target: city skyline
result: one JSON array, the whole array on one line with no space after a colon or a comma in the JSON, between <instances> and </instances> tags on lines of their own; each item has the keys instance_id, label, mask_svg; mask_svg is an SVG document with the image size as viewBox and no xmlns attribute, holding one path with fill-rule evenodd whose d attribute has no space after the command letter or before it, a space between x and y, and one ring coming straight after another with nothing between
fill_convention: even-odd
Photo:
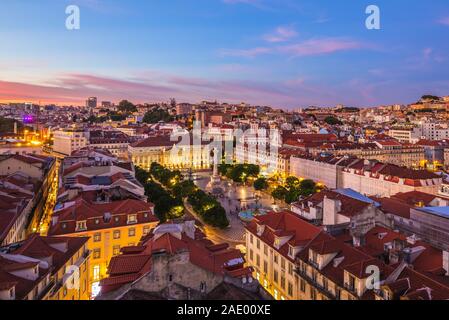
<instances>
[{"instance_id":1,"label":"city skyline","mask_svg":"<svg viewBox=\"0 0 449 320\"><path fill-rule=\"evenodd\" d=\"M434 1L431 8L423 1L376 2L381 11L381 30L369 30L365 28L366 8L370 3L362 0L349 7L323 1L307 1L229 0L199 1L192 5L182 1L167 3L160 1L145 2L133 1L126 3L118 1L85 0L72 2L47 0L36 3L18 1L2 4L0 15L0 26L4 47L0 54L2 71L0 79L0 102L19 101L83 105L87 96L98 96L100 100L116 101L126 98L136 103L164 101L174 97L179 102L187 101L216 100L232 103L244 102L289 109L311 105L332 106L339 104L361 107L414 102L423 94L448 95L449 80L444 71L449 67L447 34L449 30L449 10L443 1ZM81 12L81 29L72 31L65 30L65 8L72 4L79 5Z\"/></svg>"}]
</instances>

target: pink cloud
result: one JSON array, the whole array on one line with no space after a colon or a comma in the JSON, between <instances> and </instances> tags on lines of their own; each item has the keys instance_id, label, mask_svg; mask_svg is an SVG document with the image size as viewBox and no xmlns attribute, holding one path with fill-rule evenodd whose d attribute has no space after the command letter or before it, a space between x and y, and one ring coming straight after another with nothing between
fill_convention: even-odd
<instances>
[{"instance_id":1,"label":"pink cloud","mask_svg":"<svg viewBox=\"0 0 449 320\"><path fill-rule=\"evenodd\" d=\"M374 47L358 41L344 38L323 38L321 39L313 39L289 45L279 45L271 47L259 47L247 49L222 49L219 53L223 56L254 58L260 55L277 53L289 55L294 57L303 56L312 56L330 54L338 52L369 48Z\"/></svg>"},{"instance_id":2,"label":"pink cloud","mask_svg":"<svg viewBox=\"0 0 449 320\"><path fill-rule=\"evenodd\" d=\"M280 26L272 33L264 36L264 39L269 42L275 43L288 41L289 40L297 36L298 34L294 28L290 26Z\"/></svg>"},{"instance_id":3,"label":"pink cloud","mask_svg":"<svg viewBox=\"0 0 449 320\"><path fill-rule=\"evenodd\" d=\"M301 43L280 47L279 51L295 56L311 56L318 55L329 54L342 51L346 51L365 48L365 45L359 42L353 40L338 38L324 38L322 39L314 39L305 41Z\"/></svg>"},{"instance_id":4,"label":"pink cloud","mask_svg":"<svg viewBox=\"0 0 449 320\"><path fill-rule=\"evenodd\" d=\"M326 84L319 80L307 79L299 76L286 80L259 80L255 81L235 80L215 80L207 78L177 76L153 72L141 76L138 80L121 79L88 74L64 74L45 84L34 84L4 81L0 80L0 101L17 101L83 105L87 97L96 96L101 100L118 101L122 99L127 99L137 103L167 101L171 98L194 103L206 99L217 99L224 102L233 103L247 102L256 105L269 105L275 107L294 107L313 105L332 106L338 103L356 106L397 103L406 99L407 90L396 90L399 86L382 80L375 83L367 83L358 80L349 82Z\"/></svg>"},{"instance_id":5,"label":"pink cloud","mask_svg":"<svg viewBox=\"0 0 449 320\"><path fill-rule=\"evenodd\" d=\"M257 48L245 49L224 49L220 50L220 55L225 56L238 57L253 58L260 55L265 54L271 53L272 49L271 48L263 47L255 47Z\"/></svg>"},{"instance_id":6,"label":"pink cloud","mask_svg":"<svg viewBox=\"0 0 449 320\"><path fill-rule=\"evenodd\" d=\"M444 25L449 26L449 17L445 17L438 21L438 23Z\"/></svg>"}]
</instances>

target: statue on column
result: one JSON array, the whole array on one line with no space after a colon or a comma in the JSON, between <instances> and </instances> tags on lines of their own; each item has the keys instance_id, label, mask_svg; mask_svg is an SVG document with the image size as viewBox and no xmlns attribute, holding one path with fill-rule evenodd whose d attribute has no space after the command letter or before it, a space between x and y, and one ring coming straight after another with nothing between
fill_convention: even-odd
<instances>
[{"instance_id":1,"label":"statue on column","mask_svg":"<svg viewBox=\"0 0 449 320\"><path fill-rule=\"evenodd\" d=\"M209 183L206 188L207 191L215 195L223 195L225 192L225 188L224 184L221 179L220 175L218 171L219 157L219 153L217 149L218 148L214 148L213 153L213 173L211 177L211 181Z\"/></svg>"}]
</instances>

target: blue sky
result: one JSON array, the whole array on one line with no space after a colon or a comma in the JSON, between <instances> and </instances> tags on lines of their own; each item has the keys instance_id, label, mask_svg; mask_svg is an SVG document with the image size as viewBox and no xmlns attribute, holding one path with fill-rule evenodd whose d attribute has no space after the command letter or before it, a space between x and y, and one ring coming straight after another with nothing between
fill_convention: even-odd
<instances>
[{"instance_id":1,"label":"blue sky","mask_svg":"<svg viewBox=\"0 0 449 320\"><path fill-rule=\"evenodd\" d=\"M180 101L196 102L206 98L230 102L243 102L289 108L312 105L331 106L340 103L352 106L373 106L381 104L410 103L423 94L449 95L449 2L445 0L422 1L388 0L365 1L361 0L332 1L328 0L93 0L15 0L0 2L0 100L82 103L88 95L98 96L100 100L117 100L124 98L137 102L163 101L173 97ZM81 12L81 30L69 31L65 28L65 7L71 4L79 5ZM380 7L381 13L381 30L366 30L365 25L365 8L372 3Z\"/></svg>"}]
</instances>

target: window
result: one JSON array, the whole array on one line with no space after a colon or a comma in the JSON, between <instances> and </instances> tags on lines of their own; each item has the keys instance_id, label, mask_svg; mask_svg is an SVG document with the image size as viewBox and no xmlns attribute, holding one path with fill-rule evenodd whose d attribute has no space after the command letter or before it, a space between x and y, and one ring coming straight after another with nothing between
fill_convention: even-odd
<instances>
[{"instance_id":1,"label":"window","mask_svg":"<svg viewBox=\"0 0 449 320\"><path fill-rule=\"evenodd\" d=\"M115 246L113 248L113 255L116 256L120 254L120 249L121 249L119 245Z\"/></svg>"},{"instance_id":2,"label":"window","mask_svg":"<svg viewBox=\"0 0 449 320\"><path fill-rule=\"evenodd\" d=\"M120 239L121 235L121 234L120 230L115 230L113 234L113 239Z\"/></svg>"},{"instance_id":3,"label":"window","mask_svg":"<svg viewBox=\"0 0 449 320\"><path fill-rule=\"evenodd\" d=\"M168 279L170 283L171 282L173 281L173 276L171 273L168 278L170 279Z\"/></svg>"},{"instance_id":4,"label":"window","mask_svg":"<svg viewBox=\"0 0 449 320\"><path fill-rule=\"evenodd\" d=\"M285 281L286 283L285 278L282 274L281 277L281 287L284 291L285 289Z\"/></svg>"},{"instance_id":5,"label":"window","mask_svg":"<svg viewBox=\"0 0 449 320\"><path fill-rule=\"evenodd\" d=\"M318 256L317 253L311 250L311 261L315 264L317 264L318 260Z\"/></svg>"},{"instance_id":6,"label":"window","mask_svg":"<svg viewBox=\"0 0 449 320\"><path fill-rule=\"evenodd\" d=\"M132 228L128 229L128 236L130 237L134 237L136 234L136 230L135 228Z\"/></svg>"},{"instance_id":7,"label":"window","mask_svg":"<svg viewBox=\"0 0 449 320\"><path fill-rule=\"evenodd\" d=\"M94 242L100 242L101 240L101 233L95 233L93 238Z\"/></svg>"},{"instance_id":8,"label":"window","mask_svg":"<svg viewBox=\"0 0 449 320\"><path fill-rule=\"evenodd\" d=\"M354 291L355 289L355 278L353 276L349 276L349 280L347 286L349 290Z\"/></svg>"},{"instance_id":9,"label":"window","mask_svg":"<svg viewBox=\"0 0 449 320\"><path fill-rule=\"evenodd\" d=\"M100 267L101 266L97 265L95 267L94 265L93 272L93 277L94 281L96 281L100 280Z\"/></svg>"},{"instance_id":10,"label":"window","mask_svg":"<svg viewBox=\"0 0 449 320\"><path fill-rule=\"evenodd\" d=\"M288 282L288 294L291 298L293 295L293 284L290 282Z\"/></svg>"},{"instance_id":11,"label":"window","mask_svg":"<svg viewBox=\"0 0 449 320\"><path fill-rule=\"evenodd\" d=\"M305 293L306 291L306 284L304 279L301 279L300 282L300 288L301 292Z\"/></svg>"},{"instance_id":12,"label":"window","mask_svg":"<svg viewBox=\"0 0 449 320\"><path fill-rule=\"evenodd\" d=\"M284 258L282 256L281 258L281 268L284 269L285 269L285 264L286 262Z\"/></svg>"},{"instance_id":13,"label":"window","mask_svg":"<svg viewBox=\"0 0 449 320\"><path fill-rule=\"evenodd\" d=\"M143 234L144 236L149 234L150 230L150 226L144 226L143 229Z\"/></svg>"},{"instance_id":14,"label":"window","mask_svg":"<svg viewBox=\"0 0 449 320\"><path fill-rule=\"evenodd\" d=\"M264 244L264 254L267 255L268 255L268 246Z\"/></svg>"},{"instance_id":15,"label":"window","mask_svg":"<svg viewBox=\"0 0 449 320\"><path fill-rule=\"evenodd\" d=\"M288 273L289 275L293 275L293 264L292 263L288 263Z\"/></svg>"},{"instance_id":16,"label":"window","mask_svg":"<svg viewBox=\"0 0 449 320\"><path fill-rule=\"evenodd\" d=\"M274 254L274 263L277 264L278 264L278 255L276 254Z\"/></svg>"},{"instance_id":17,"label":"window","mask_svg":"<svg viewBox=\"0 0 449 320\"><path fill-rule=\"evenodd\" d=\"M78 221L77 224L76 231L80 231L87 230L87 221Z\"/></svg>"},{"instance_id":18,"label":"window","mask_svg":"<svg viewBox=\"0 0 449 320\"><path fill-rule=\"evenodd\" d=\"M97 248L98 249L94 249L93 252L93 258L96 259L100 259L101 255L101 249Z\"/></svg>"},{"instance_id":19,"label":"window","mask_svg":"<svg viewBox=\"0 0 449 320\"><path fill-rule=\"evenodd\" d=\"M264 273L267 274L268 272L268 265L267 261L264 261Z\"/></svg>"},{"instance_id":20,"label":"window","mask_svg":"<svg viewBox=\"0 0 449 320\"><path fill-rule=\"evenodd\" d=\"M337 288L336 291L335 297L336 295L336 300L340 300L341 298L341 289Z\"/></svg>"},{"instance_id":21,"label":"window","mask_svg":"<svg viewBox=\"0 0 449 320\"><path fill-rule=\"evenodd\" d=\"M278 283L279 278L278 275L278 271L276 270L274 270L273 277L275 283Z\"/></svg>"},{"instance_id":22,"label":"window","mask_svg":"<svg viewBox=\"0 0 449 320\"><path fill-rule=\"evenodd\" d=\"M258 250L259 248L260 250L260 241L258 238L256 243L257 245L256 244Z\"/></svg>"},{"instance_id":23,"label":"window","mask_svg":"<svg viewBox=\"0 0 449 320\"><path fill-rule=\"evenodd\" d=\"M258 253L256 256L256 264L259 268L260 266L260 257Z\"/></svg>"},{"instance_id":24,"label":"window","mask_svg":"<svg viewBox=\"0 0 449 320\"><path fill-rule=\"evenodd\" d=\"M250 243L253 244L254 238L252 234L250 234Z\"/></svg>"},{"instance_id":25,"label":"window","mask_svg":"<svg viewBox=\"0 0 449 320\"><path fill-rule=\"evenodd\" d=\"M249 256L250 260L253 260L253 251L251 248L249 251Z\"/></svg>"},{"instance_id":26,"label":"window","mask_svg":"<svg viewBox=\"0 0 449 320\"><path fill-rule=\"evenodd\" d=\"M63 297L66 297L67 293L67 289L65 285L63 288Z\"/></svg>"},{"instance_id":27,"label":"window","mask_svg":"<svg viewBox=\"0 0 449 320\"><path fill-rule=\"evenodd\" d=\"M312 288L311 289L311 300L317 300L316 290Z\"/></svg>"},{"instance_id":28,"label":"window","mask_svg":"<svg viewBox=\"0 0 449 320\"><path fill-rule=\"evenodd\" d=\"M126 223L131 224L136 224L137 222L137 215L135 214L131 214L129 215L128 216L128 222Z\"/></svg>"}]
</instances>

